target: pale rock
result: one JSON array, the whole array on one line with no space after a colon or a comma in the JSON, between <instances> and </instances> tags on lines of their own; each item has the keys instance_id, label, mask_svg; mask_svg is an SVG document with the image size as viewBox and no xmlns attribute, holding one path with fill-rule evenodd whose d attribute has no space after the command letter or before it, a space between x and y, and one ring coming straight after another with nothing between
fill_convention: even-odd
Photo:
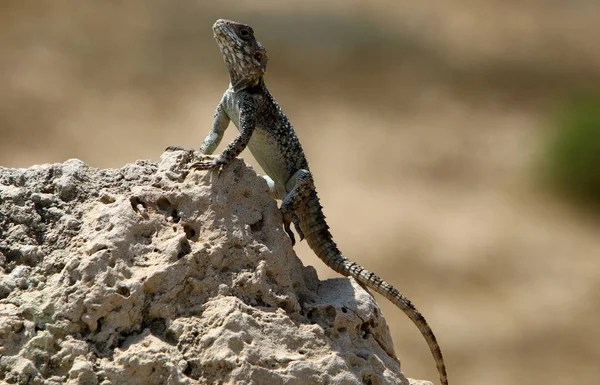
<instances>
[{"instance_id":1,"label":"pale rock","mask_svg":"<svg viewBox=\"0 0 600 385\"><path fill-rule=\"evenodd\" d=\"M405 384L387 326L373 298L351 279L343 278L319 281L313 267L304 267L294 253L275 202L267 195L267 184L239 159L219 172L189 171L191 152L166 152L159 162L139 161L119 169L94 169L77 160L22 169L0 168L0 382L18 384L87 384Z\"/></svg>"}]
</instances>

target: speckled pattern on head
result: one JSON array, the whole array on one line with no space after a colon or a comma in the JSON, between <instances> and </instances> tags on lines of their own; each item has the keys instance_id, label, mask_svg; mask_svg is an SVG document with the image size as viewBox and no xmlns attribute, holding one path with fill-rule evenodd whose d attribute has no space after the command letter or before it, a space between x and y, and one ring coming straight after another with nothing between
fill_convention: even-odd
<instances>
[{"instance_id":1,"label":"speckled pattern on head","mask_svg":"<svg viewBox=\"0 0 600 385\"><path fill-rule=\"evenodd\" d=\"M250 86L257 85L259 80L266 72L266 68L268 57L266 49L255 39L253 30L250 26L232 21L223 19L218 19L213 26L213 31L215 39L222 53L225 62L230 73L230 77L233 81L232 85L234 89L239 89Z\"/></svg>"},{"instance_id":2,"label":"speckled pattern on head","mask_svg":"<svg viewBox=\"0 0 600 385\"><path fill-rule=\"evenodd\" d=\"M303 149L290 122L267 88L263 79L266 69L267 60L266 49L255 39L253 30L248 25L226 20L218 20L213 27L214 35L229 71L230 84L216 109L213 125L200 150L206 156L191 167L202 170L217 169L228 163L248 147L267 175L265 177L272 196L277 199L282 199L281 210L284 228L294 245L295 237L289 225L293 224L301 240L305 238L310 247L325 264L342 275L353 277L361 284L385 296L406 314L418 328L425 339L435 360L442 385L448 384L444 360L435 336L422 315L409 300L391 285L341 254L329 231ZM218 146L230 121L238 128L240 134L217 156L210 156ZM388 352L392 357L394 352Z\"/></svg>"}]
</instances>

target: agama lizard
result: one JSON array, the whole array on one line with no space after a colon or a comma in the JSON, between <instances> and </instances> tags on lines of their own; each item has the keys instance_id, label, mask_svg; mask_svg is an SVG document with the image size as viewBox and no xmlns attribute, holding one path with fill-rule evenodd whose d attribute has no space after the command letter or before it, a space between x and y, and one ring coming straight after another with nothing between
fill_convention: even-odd
<instances>
[{"instance_id":1,"label":"agama lizard","mask_svg":"<svg viewBox=\"0 0 600 385\"><path fill-rule=\"evenodd\" d=\"M229 73L230 83L216 110L213 126L200 150L204 155L201 160L190 167L203 170L217 169L228 163L248 147L267 175L266 179L272 196L277 199L282 199L281 209L285 230L294 245L295 239L289 225L293 223L301 241L304 237L313 251L331 268L342 275L353 277L361 284L376 291L387 298L403 311L419 329L426 340L436 363L442 385L448 385L446 370L442 354L434 334L422 315L409 300L390 284L343 256L333 240L324 216L303 149L288 119L265 85L264 79L268 58L266 50L256 39L250 26L232 21L219 19L213 26L214 37L221 51ZM238 129L240 134L217 156L212 156L231 120Z\"/></svg>"}]
</instances>

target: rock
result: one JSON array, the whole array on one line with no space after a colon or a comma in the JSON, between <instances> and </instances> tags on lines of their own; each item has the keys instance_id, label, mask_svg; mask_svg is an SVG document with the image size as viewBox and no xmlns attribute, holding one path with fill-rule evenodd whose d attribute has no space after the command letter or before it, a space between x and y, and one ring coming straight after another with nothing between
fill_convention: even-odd
<instances>
[{"instance_id":1,"label":"rock","mask_svg":"<svg viewBox=\"0 0 600 385\"><path fill-rule=\"evenodd\" d=\"M190 152L166 152L159 162L139 161L119 169L94 169L77 160L22 169L0 168L0 382L23 384L390 384L407 383L396 360L388 328L373 298L351 279L341 278L320 282L313 267L304 267L293 251L275 202L267 195L267 184L239 159L219 172L189 171Z\"/></svg>"}]
</instances>

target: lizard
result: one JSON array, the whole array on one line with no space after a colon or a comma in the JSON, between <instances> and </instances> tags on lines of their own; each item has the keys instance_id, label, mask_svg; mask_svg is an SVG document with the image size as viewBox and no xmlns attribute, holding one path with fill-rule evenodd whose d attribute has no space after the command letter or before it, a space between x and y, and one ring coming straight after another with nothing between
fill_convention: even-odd
<instances>
[{"instance_id":1,"label":"lizard","mask_svg":"<svg viewBox=\"0 0 600 385\"><path fill-rule=\"evenodd\" d=\"M228 20L218 19L213 26L213 35L219 47L229 73L230 83L216 109L212 128L200 148L201 159L191 165L191 169L206 170L217 170L226 165L248 147L259 164L266 173L265 177L271 197L282 201L280 208L282 214L284 229L294 246L295 237L290 227L292 223L302 242L305 238L310 247L321 260L336 272L355 279L364 287L370 288L387 298L405 313L419 329L426 341L435 360L442 385L448 385L445 363L437 339L425 319L408 298L391 285L373 273L343 256L333 239L326 221L304 151L294 130L286 115L267 88L264 80L268 59L267 50L255 38L253 29L248 25ZM238 129L239 133L218 156L212 156L231 121Z\"/></svg>"}]
</instances>

